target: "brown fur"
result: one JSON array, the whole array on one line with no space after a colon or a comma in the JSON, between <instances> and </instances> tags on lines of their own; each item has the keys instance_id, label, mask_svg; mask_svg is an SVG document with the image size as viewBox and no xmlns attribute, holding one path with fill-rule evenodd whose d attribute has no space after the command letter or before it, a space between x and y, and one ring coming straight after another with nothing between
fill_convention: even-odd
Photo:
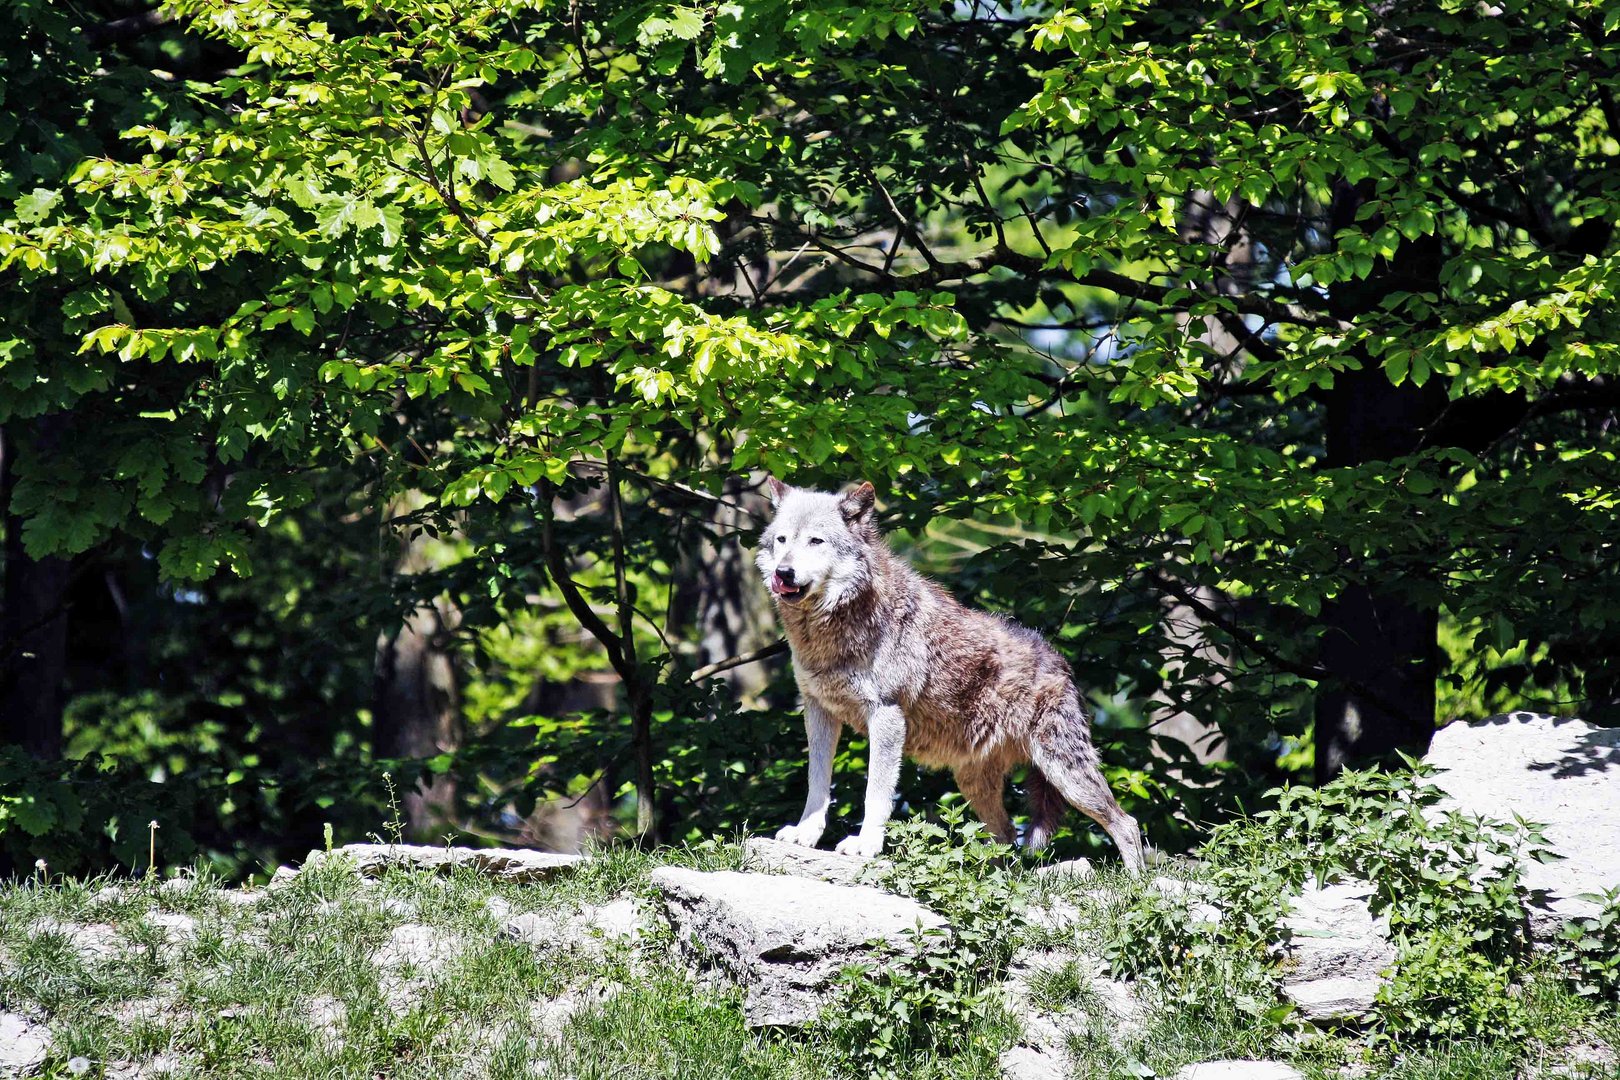
<instances>
[{"instance_id":1,"label":"brown fur","mask_svg":"<svg viewBox=\"0 0 1620 1080\"><path fill-rule=\"evenodd\" d=\"M1020 764L1031 764L1030 791L1035 810L1030 846L1045 844L1058 820L1059 795L1098 821L1117 841L1128 866L1140 867L1142 856L1136 823L1118 807L1103 778L1089 732L1090 723L1066 662L1042 636L1009 620L965 607L890 551L873 522L870 484L838 496L783 488L778 494L779 512L758 560L769 584L780 568L809 582L803 598L775 597L793 654L812 743L844 726L870 735L875 749L862 840L847 847L869 854L880 846L888 799L898 767L898 753L886 754L878 742L902 740L904 755L927 766L951 768L969 801L997 839L1010 843L1014 833L1001 799L1006 775ZM817 810L817 768L813 760L811 796L800 824L783 830L786 838L813 843L824 823L825 806Z\"/></svg>"}]
</instances>

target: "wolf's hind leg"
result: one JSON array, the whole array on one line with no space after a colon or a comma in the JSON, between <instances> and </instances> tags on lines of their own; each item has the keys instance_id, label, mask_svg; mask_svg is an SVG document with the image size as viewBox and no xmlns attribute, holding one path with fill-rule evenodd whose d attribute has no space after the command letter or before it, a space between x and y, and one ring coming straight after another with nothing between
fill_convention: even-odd
<instances>
[{"instance_id":1,"label":"wolf's hind leg","mask_svg":"<svg viewBox=\"0 0 1620 1080\"><path fill-rule=\"evenodd\" d=\"M975 763L958 767L952 771L958 786L974 811L997 842L1012 845L1014 838L1014 830L1004 802L1005 771L985 763Z\"/></svg>"},{"instance_id":2,"label":"wolf's hind leg","mask_svg":"<svg viewBox=\"0 0 1620 1080\"><path fill-rule=\"evenodd\" d=\"M1100 768L1100 762L1081 718L1063 718L1051 729L1038 733L1030 749L1031 762L1066 801L1097 822L1116 843L1126 868L1134 873L1145 869L1145 857L1138 823L1118 805Z\"/></svg>"},{"instance_id":3,"label":"wolf's hind leg","mask_svg":"<svg viewBox=\"0 0 1620 1080\"><path fill-rule=\"evenodd\" d=\"M841 722L812 700L806 699L804 705L804 718L808 742L808 790L805 806L798 823L783 827L776 835L776 839L811 847L816 846L824 833L829 805L833 761L841 731Z\"/></svg>"}]
</instances>

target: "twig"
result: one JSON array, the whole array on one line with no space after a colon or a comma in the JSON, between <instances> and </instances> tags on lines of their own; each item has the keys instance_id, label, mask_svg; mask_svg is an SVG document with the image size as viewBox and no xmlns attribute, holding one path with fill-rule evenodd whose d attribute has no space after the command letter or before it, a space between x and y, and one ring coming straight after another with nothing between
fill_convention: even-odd
<instances>
[{"instance_id":1,"label":"twig","mask_svg":"<svg viewBox=\"0 0 1620 1080\"><path fill-rule=\"evenodd\" d=\"M690 682L698 682L730 669L770 658L788 651L790 646L784 638L774 643L748 653L735 656L703 666L693 671L689 678Z\"/></svg>"}]
</instances>

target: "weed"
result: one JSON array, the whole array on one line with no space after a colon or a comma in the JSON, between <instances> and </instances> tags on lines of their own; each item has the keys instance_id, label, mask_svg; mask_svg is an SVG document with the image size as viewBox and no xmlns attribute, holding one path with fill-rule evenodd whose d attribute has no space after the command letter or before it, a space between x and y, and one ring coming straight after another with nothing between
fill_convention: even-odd
<instances>
[{"instance_id":1,"label":"weed","mask_svg":"<svg viewBox=\"0 0 1620 1080\"><path fill-rule=\"evenodd\" d=\"M1597 915L1570 920L1564 927L1556 956L1559 963L1565 967L1577 993L1583 996L1613 1002L1620 1001L1620 887L1597 894L1583 894L1582 898L1601 904Z\"/></svg>"},{"instance_id":2,"label":"weed","mask_svg":"<svg viewBox=\"0 0 1620 1080\"><path fill-rule=\"evenodd\" d=\"M836 1004L827 1011L823 1023L833 1043L843 1051L842 1069L855 1076L913 1075L922 1060L976 1053L992 1061L1012 1030L997 991L1020 937L1022 889L999 864L1006 855L956 799L942 805L939 825L920 819L891 824L888 835L891 865L883 883L891 892L910 897L945 917L950 928L917 929L902 948L874 943L875 961L844 971Z\"/></svg>"}]
</instances>

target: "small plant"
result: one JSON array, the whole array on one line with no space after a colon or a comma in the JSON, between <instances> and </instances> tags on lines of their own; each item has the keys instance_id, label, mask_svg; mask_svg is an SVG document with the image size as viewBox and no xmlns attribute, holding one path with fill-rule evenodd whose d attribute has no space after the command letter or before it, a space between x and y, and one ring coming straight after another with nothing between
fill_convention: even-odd
<instances>
[{"instance_id":1,"label":"small plant","mask_svg":"<svg viewBox=\"0 0 1620 1080\"><path fill-rule=\"evenodd\" d=\"M1019 890L999 865L1005 850L991 843L981 824L970 820L962 804L950 799L942 807L940 825L918 819L889 826L893 868L883 882L890 891L913 898L946 918L951 929L918 929L901 949L877 945L877 963L852 967L841 974L841 993L824 1020L834 1043L843 1050L852 1076L893 1076L907 1073L907 1061L923 1054L951 1056L972 1049L989 1051L983 1036L1001 1008L994 988L1004 975L1020 935Z\"/></svg>"},{"instance_id":2,"label":"small plant","mask_svg":"<svg viewBox=\"0 0 1620 1080\"><path fill-rule=\"evenodd\" d=\"M1120 912L1112 934L1105 939L1102 952L1111 973L1117 977L1132 977L1145 973L1177 973L1190 956L1199 942L1188 903L1182 897L1170 896L1151 888L1143 891Z\"/></svg>"},{"instance_id":3,"label":"small plant","mask_svg":"<svg viewBox=\"0 0 1620 1080\"><path fill-rule=\"evenodd\" d=\"M389 816L384 825L387 836L386 843L397 845L402 843L405 823L391 772L383 771L382 776L388 795Z\"/></svg>"},{"instance_id":4,"label":"small plant","mask_svg":"<svg viewBox=\"0 0 1620 1080\"><path fill-rule=\"evenodd\" d=\"M1521 1038L1527 1034L1527 1015L1522 998L1514 989L1514 966L1494 960L1476 948L1472 936L1456 925L1443 925L1405 942L1391 981L1380 990L1378 1000L1383 1035L1449 1039L1486 1036Z\"/></svg>"},{"instance_id":5,"label":"small plant","mask_svg":"<svg viewBox=\"0 0 1620 1080\"><path fill-rule=\"evenodd\" d=\"M1555 955L1557 962L1566 971L1576 993L1580 996L1620 1003L1620 888L1613 888L1600 893L1582 894L1581 898L1599 903L1602 909L1594 916L1570 920L1563 928L1559 947Z\"/></svg>"}]
</instances>

